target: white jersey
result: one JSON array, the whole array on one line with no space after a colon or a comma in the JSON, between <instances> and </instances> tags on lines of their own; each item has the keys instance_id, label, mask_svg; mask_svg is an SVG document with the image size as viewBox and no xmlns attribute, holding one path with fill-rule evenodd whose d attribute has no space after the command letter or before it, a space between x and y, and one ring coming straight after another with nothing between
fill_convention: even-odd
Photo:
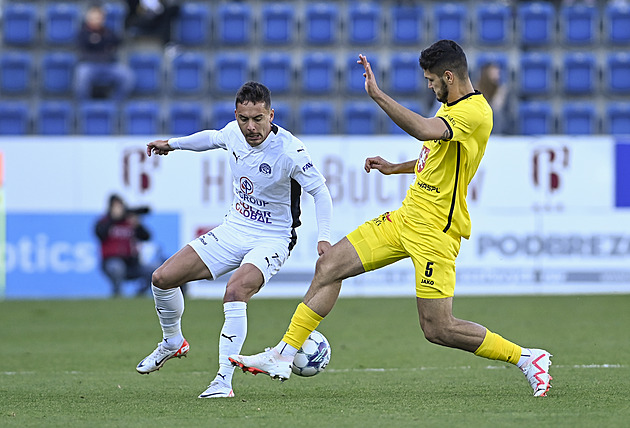
<instances>
[{"instance_id":1,"label":"white jersey","mask_svg":"<svg viewBox=\"0 0 630 428\"><path fill-rule=\"evenodd\" d=\"M250 146L246 141L236 121L232 121L220 130L205 130L188 137L169 139L172 148L200 151L222 148L229 152L229 162L233 179L233 202L224 221L234 226L258 233L291 237L293 229L299 226L301 188L310 191L325 183L325 179L312 162L309 154L302 142L286 130L272 123L271 132L264 142L255 147Z\"/></svg>"}]
</instances>

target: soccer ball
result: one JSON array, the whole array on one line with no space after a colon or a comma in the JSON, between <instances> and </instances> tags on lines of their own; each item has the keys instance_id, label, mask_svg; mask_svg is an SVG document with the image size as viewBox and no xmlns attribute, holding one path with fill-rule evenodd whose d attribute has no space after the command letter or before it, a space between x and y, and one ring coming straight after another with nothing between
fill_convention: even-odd
<instances>
[{"instance_id":1,"label":"soccer ball","mask_svg":"<svg viewBox=\"0 0 630 428\"><path fill-rule=\"evenodd\" d=\"M292 372L297 375L305 377L313 376L323 371L330 361L331 355L331 349L328 341L323 334L315 330L309 336L297 353L293 361L292 368Z\"/></svg>"}]
</instances>

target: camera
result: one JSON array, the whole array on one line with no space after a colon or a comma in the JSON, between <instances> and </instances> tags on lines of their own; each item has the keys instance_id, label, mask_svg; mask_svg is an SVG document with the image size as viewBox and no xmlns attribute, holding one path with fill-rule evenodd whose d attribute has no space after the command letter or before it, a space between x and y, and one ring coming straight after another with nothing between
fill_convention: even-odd
<instances>
[{"instance_id":1,"label":"camera","mask_svg":"<svg viewBox=\"0 0 630 428\"><path fill-rule=\"evenodd\" d=\"M139 207L131 208L127 209L127 214L141 215L150 213L150 208L147 206L141 206Z\"/></svg>"}]
</instances>

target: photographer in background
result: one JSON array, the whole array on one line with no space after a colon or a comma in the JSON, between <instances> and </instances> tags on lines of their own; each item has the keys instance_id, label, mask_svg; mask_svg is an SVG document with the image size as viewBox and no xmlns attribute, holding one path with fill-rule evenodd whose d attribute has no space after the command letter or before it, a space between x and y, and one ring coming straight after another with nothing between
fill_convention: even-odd
<instances>
[{"instance_id":1,"label":"photographer in background","mask_svg":"<svg viewBox=\"0 0 630 428\"><path fill-rule=\"evenodd\" d=\"M139 242L150 240L150 233L140 222L139 215L148 213L149 209L145 207L133 209L129 209L119 195L114 194L110 196L107 214L99 219L95 227L95 232L101 244L102 269L112 283L112 293L114 297L120 296L122 283L126 280L141 279L141 284L137 292L138 297L150 289L152 273L156 266L147 264L143 264L139 249Z\"/></svg>"}]
</instances>

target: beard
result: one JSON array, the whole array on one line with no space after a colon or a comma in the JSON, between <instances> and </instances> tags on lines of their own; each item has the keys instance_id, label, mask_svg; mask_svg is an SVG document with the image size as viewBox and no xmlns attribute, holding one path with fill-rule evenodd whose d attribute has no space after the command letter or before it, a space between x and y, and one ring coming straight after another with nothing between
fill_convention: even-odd
<instances>
[{"instance_id":1,"label":"beard","mask_svg":"<svg viewBox=\"0 0 630 428\"><path fill-rule=\"evenodd\" d=\"M437 100L442 103L446 103L448 101L449 89L446 83L443 78L440 78L440 89L435 92Z\"/></svg>"}]
</instances>

